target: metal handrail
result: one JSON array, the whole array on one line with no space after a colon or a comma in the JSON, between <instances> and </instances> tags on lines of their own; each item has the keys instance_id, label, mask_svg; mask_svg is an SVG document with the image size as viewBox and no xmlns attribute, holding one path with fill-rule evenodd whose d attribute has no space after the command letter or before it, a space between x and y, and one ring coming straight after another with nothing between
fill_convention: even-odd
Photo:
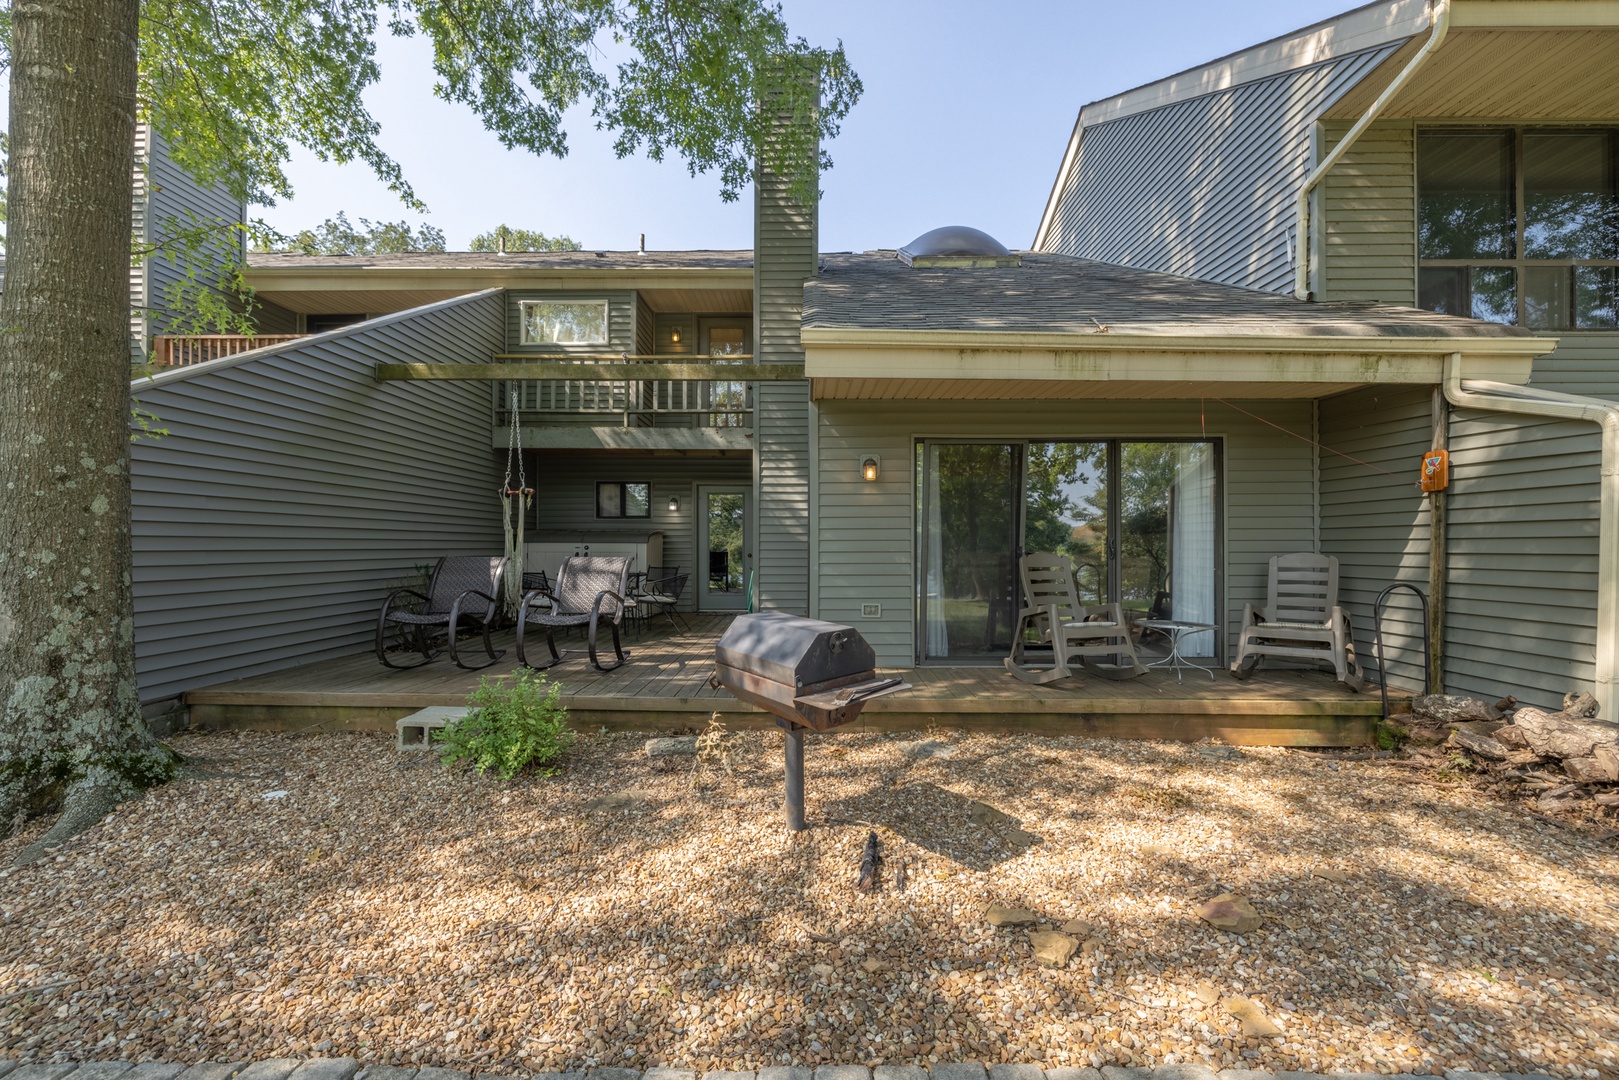
<instances>
[{"instance_id":1,"label":"metal handrail","mask_svg":"<svg viewBox=\"0 0 1619 1080\"><path fill-rule=\"evenodd\" d=\"M1398 581L1382 590L1374 603L1374 651L1377 659L1383 719L1389 719L1388 690L1388 676L1384 660L1381 628L1383 608L1386 601L1391 594L1400 589L1408 590L1416 596L1420 604L1424 655L1423 674L1423 691L1425 695L1431 693L1431 660L1429 630L1429 613L1427 597L1416 585Z\"/></svg>"}]
</instances>

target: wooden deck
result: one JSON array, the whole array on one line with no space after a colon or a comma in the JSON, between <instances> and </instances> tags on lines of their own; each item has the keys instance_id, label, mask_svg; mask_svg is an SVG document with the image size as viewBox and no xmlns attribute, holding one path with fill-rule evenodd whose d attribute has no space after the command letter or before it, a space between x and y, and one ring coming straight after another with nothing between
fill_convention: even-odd
<instances>
[{"instance_id":1,"label":"wooden deck","mask_svg":"<svg viewBox=\"0 0 1619 1080\"><path fill-rule=\"evenodd\" d=\"M1211 737L1247 745L1361 745L1369 742L1381 708L1375 689L1357 696L1341 687L1325 671L1267 670L1242 683L1217 670L1214 679L1190 670L1179 684L1172 673L1154 670L1145 677L1119 682L1087 677L1043 686L1028 685L994 666L925 667L899 672L915 688L869 703L856 730L914 729L928 726L1189 740ZM462 704L481 676L510 674L517 666L510 650L502 661L480 673L461 670L444 658L407 672L382 668L370 652L195 689L185 695L193 724L204 727L279 730L390 730L398 717L427 706ZM606 674L589 666L581 639L569 640L570 658L549 673L563 685L563 700L578 725L643 730L678 730L699 727L717 710L734 726L769 726L772 718L707 685L715 643L730 617L697 616L688 631L654 633L629 641L630 661Z\"/></svg>"}]
</instances>

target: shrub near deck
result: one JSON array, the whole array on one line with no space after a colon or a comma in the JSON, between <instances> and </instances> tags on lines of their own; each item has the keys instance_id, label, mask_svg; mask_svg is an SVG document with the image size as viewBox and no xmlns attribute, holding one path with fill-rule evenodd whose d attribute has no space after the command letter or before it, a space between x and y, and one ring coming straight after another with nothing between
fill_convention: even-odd
<instances>
[{"instance_id":1,"label":"shrub near deck","mask_svg":"<svg viewBox=\"0 0 1619 1080\"><path fill-rule=\"evenodd\" d=\"M1203 1061L1215 1067L1400 1072L1446 1067L1573 1076L1582 1068L1614 1069L1618 855L1594 834L1560 828L1409 767L1268 749L1206 754L1207 747L1032 737L938 736L953 752L909 755L910 741L854 732L809 740L809 832L790 842L779 824L780 736L743 732L732 739L732 770L691 771L690 758L647 758L641 736L581 737L558 778L509 782L448 773L426 754L399 755L387 737L216 735L177 740L199 771L125 808L47 863L9 873L0 889L0 993L65 983L0 1001L0 1058L107 1057L237 1061L318 1054L503 1074L610 1064L708 1069L797 1064L986 1060L1060 1066ZM1239 939L1196 918L1196 906L1228 890L1249 898L1266 923ZM1029 933L1081 923L1082 946L1063 969L1043 968L1030 956ZM877 827L887 870L882 891L865 897L851 888L869 825ZM1248 1037L1224 1001L1251 1000L1281 1031L1281 1038ZM991 902L1029 910L1040 922L997 930L982 918ZM986 807L964 825L938 806ZM891 873L904 862L910 886L896 892Z\"/></svg>"}]
</instances>

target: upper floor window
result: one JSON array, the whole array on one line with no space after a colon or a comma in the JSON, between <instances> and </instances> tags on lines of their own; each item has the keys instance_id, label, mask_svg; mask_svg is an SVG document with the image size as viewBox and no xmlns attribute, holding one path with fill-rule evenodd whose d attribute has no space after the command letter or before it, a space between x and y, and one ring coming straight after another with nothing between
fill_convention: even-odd
<instances>
[{"instance_id":1,"label":"upper floor window","mask_svg":"<svg viewBox=\"0 0 1619 1080\"><path fill-rule=\"evenodd\" d=\"M520 343L524 345L541 344L608 344L608 302L604 301L525 301L520 304Z\"/></svg>"},{"instance_id":2,"label":"upper floor window","mask_svg":"<svg viewBox=\"0 0 1619 1080\"><path fill-rule=\"evenodd\" d=\"M1417 137L1419 305L1430 310L1546 330L1619 329L1619 129L1492 128L1420 130Z\"/></svg>"}]
</instances>

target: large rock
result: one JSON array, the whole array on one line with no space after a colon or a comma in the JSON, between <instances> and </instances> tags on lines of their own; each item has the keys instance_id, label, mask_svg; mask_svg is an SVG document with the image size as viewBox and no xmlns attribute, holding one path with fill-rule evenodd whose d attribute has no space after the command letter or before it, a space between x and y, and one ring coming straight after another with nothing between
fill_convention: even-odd
<instances>
[{"instance_id":1,"label":"large rock","mask_svg":"<svg viewBox=\"0 0 1619 1080\"><path fill-rule=\"evenodd\" d=\"M1038 921L1038 917L1028 910L1009 907L994 902L985 911L984 918L992 925L998 927L1016 926L1032 924Z\"/></svg>"},{"instance_id":2,"label":"large rock","mask_svg":"<svg viewBox=\"0 0 1619 1080\"><path fill-rule=\"evenodd\" d=\"M1262 928L1264 919L1245 897L1230 892L1224 893L1201 905L1196 910L1197 916L1220 930L1237 933L1246 933Z\"/></svg>"},{"instance_id":3,"label":"large rock","mask_svg":"<svg viewBox=\"0 0 1619 1080\"><path fill-rule=\"evenodd\" d=\"M1048 931L1032 933L1029 938L1034 957L1043 966L1055 968L1064 968L1080 945L1078 940L1066 934Z\"/></svg>"},{"instance_id":4,"label":"large rock","mask_svg":"<svg viewBox=\"0 0 1619 1080\"><path fill-rule=\"evenodd\" d=\"M698 753L697 736L685 736L655 737L647 740L645 747L646 753L650 757L694 756Z\"/></svg>"},{"instance_id":5,"label":"large rock","mask_svg":"<svg viewBox=\"0 0 1619 1080\"><path fill-rule=\"evenodd\" d=\"M1447 723L1478 721L1494 721L1502 718L1498 710L1489 703L1475 698L1441 694L1415 696L1411 707L1413 714Z\"/></svg>"},{"instance_id":6,"label":"large rock","mask_svg":"<svg viewBox=\"0 0 1619 1080\"><path fill-rule=\"evenodd\" d=\"M1550 713L1534 708L1521 708L1515 715L1515 724L1531 749L1544 756L1566 759L1593 758L1593 778L1619 782L1619 724L1560 713Z\"/></svg>"}]
</instances>

